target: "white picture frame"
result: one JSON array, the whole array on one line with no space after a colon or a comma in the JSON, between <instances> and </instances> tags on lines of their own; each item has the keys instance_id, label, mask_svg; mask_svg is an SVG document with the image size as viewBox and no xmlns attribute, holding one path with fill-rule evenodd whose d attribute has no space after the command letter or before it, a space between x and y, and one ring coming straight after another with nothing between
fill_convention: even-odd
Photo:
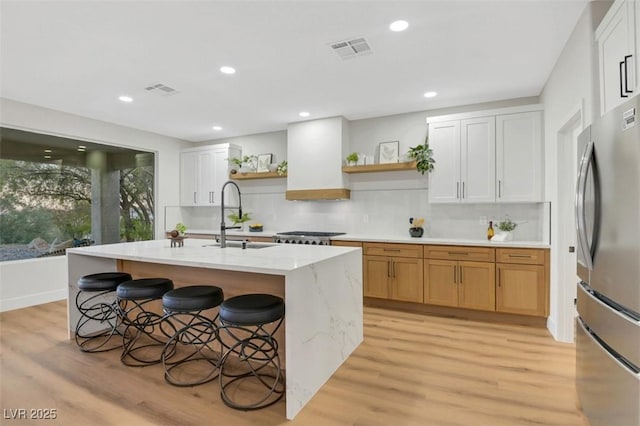
<instances>
[{"instance_id":1,"label":"white picture frame","mask_svg":"<svg viewBox=\"0 0 640 426\"><path fill-rule=\"evenodd\" d=\"M266 154L262 154L258 155L257 162L257 172L268 172L269 170L269 165L271 164L272 160L272 155L273 154L270 153Z\"/></svg>"},{"instance_id":2,"label":"white picture frame","mask_svg":"<svg viewBox=\"0 0 640 426\"><path fill-rule=\"evenodd\" d=\"M399 161L399 141L392 141L388 142L383 142L379 144L378 161L379 164L398 163Z\"/></svg>"}]
</instances>

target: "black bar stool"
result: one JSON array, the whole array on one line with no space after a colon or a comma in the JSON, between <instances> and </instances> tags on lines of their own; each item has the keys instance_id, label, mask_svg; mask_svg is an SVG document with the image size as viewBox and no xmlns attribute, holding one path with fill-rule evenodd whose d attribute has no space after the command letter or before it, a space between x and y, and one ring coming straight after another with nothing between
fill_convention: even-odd
<instances>
[{"instance_id":1,"label":"black bar stool","mask_svg":"<svg viewBox=\"0 0 640 426\"><path fill-rule=\"evenodd\" d=\"M278 353L278 343L274 336L284 320L285 306L282 298L267 294L248 294L230 298L222 303L219 310L220 324L220 338L226 350L220 362L219 380L222 400L229 407L242 410L251 410L263 408L272 405L281 399L285 391L285 383ZM247 388L247 396L242 395Z\"/></svg>"},{"instance_id":2,"label":"black bar stool","mask_svg":"<svg viewBox=\"0 0 640 426\"><path fill-rule=\"evenodd\" d=\"M136 279L124 282L118 285L116 293L120 318L124 327L121 360L124 365L139 367L161 363L161 353L169 337L173 335L173 330L167 330L164 326L163 315L147 309L155 301L161 300L164 294L173 289L174 285L170 279L162 278L147 278L143 279ZM159 302L157 309L160 310Z\"/></svg>"},{"instance_id":3,"label":"black bar stool","mask_svg":"<svg viewBox=\"0 0 640 426\"><path fill-rule=\"evenodd\" d=\"M80 316L75 328L75 340L80 350L84 352L92 353L109 351L121 347L122 343L119 338L111 339L118 334L118 320L115 293L117 286L121 283L132 279L131 274L119 272L106 272L87 275L80 278L77 283L79 291L76 296L75 303ZM98 327L103 329L97 331Z\"/></svg>"},{"instance_id":4,"label":"black bar stool","mask_svg":"<svg viewBox=\"0 0 640 426\"><path fill-rule=\"evenodd\" d=\"M165 380L172 385L181 386L193 386L203 384L215 379L218 375L218 365L221 351L221 347L215 350L219 343L216 321L218 317L217 312L213 318L205 316L201 312L218 307L224 300L222 289L216 286L196 285L174 289L164 294L162 298L165 315L164 319L175 332L165 344L161 358L165 373ZM197 368L198 364L204 364L202 368Z\"/></svg>"}]
</instances>

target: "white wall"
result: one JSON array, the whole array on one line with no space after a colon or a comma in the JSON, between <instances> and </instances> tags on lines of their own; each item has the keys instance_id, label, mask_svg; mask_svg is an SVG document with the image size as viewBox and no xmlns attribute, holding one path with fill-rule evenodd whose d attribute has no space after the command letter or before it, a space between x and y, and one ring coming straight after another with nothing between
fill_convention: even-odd
<instances>
[{"instance_id":1,"label":"white wall","mask_svg":"<svg viewBox=\"0 0 640 426\"><path fill-rule=\"evenodd\" d=\"M156 163L155 168L156 178L155 195L156 211L155 234L156 238L164 238L164 207L168 205L177 205L179 201L179 153L181 149L192 145L181 140L96 120L86 118L58 111L0 98L0 125L5 127L123 147L156 152ZM47 268L40 270L40 265L34 262L44 262L46 259L38 259L30 263L20 263L8 266L10 262L0 262L0 274L2 278L2 289L19 289L25 290L17 294L11 293L13 299L34 294L31 287L37 288L37 294L50 294L53 298L63 287L66 295L67 282L66 278L61 282L61 274L49 275ZM34 304L58 299L44 300L39 296L33 298ZM31 274L34 269L42 273L39 277ZM40 288L41 283L46 288ZM3 290L2 297L6 294Z\"/></svg>"},{"instance_id":2,"label":"white wall","mask_svg":"<svg viewBox=\"0 0 640 426\"><path fill-rule=\"evenodd\" d=\"M0 312L10 310L66 299L68 291L67 280L67 260L65 256L58 256L39 259L29 259L14 261L0 262Z\"/></svg>"},{"instance_id":3,"label":"white wall","mask_svg":"<svg viewBox=\"0 0 640 426\"><path fill-rule=\"evenodd\" d=\"M557 172L559 167L567 167L567 164L558 164L558 150L559 132L577 110L582 110L583 128L590 124L599 110L599 104L597 64L597 52L594 36L594 30L610 6L611 2L598 1L589 3L586 7L552 71L541 95L541 102L544 106L545 136L545 195L547 200L551 202L551 235L557 237L561 228L565 226L568 218L558 216ZM573 309L573 298L568 296L563 287L567 285L575 286L575 282L565 283L563 278L559 275L561 256L561 251L568 249L559 245L558 237L552 239L551 262L551 302L548 328L557 340L573 341L572 313Z\"/></svg>"}]
</instances>

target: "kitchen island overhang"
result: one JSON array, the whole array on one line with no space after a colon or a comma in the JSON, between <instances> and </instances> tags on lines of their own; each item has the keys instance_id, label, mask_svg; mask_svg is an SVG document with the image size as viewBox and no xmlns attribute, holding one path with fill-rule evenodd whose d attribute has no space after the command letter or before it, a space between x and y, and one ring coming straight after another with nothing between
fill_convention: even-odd
<instances>
[{"instance_id":1,"label":"kitchen island overhang","mask_svg":"<svg viewBox=\"0 0 640 426\"><path fill-rule=\"evenodd\" d=\"M212 284L222 288L226 298L239 294L264 292L279 295L285 299L284 348L284 363L286 370L286 417L291 420L323 385L363 340L362 267L362 253L360 248L328 246L312 246L281 244L248 249L211 246L208 240L185 240L184 247L171 247L169 239L95 246L68 250L69 290L68 317L70 338L79 316L74 301L78 292L77 281L83 275L100 272L128 271L136 278L152 276L171 278L177 287L195 284Z\"/></svg>"}]
</instances>

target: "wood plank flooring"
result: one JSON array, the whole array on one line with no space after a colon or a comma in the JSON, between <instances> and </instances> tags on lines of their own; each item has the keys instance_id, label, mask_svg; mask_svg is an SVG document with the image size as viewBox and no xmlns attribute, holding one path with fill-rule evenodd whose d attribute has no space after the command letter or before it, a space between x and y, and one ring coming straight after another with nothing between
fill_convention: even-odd
<instances>
[{"instance_id":1,"label":"wood plank flooring","mask_svg":"<svg viewBox=\"0 0 640 426\"><path fill-rule=\"evenodd\" d=\"M589 425L579 408L574 385L574 345L554 342L545 329L512 325L503 325L429 316L365 307L365 341L292 422L286 421L283 401L267 409L251 412L234 411L220 402L217 381L193 388L180 388L165 384L160 366L133 368L122 366L117 351L99 354L82 354L66 336L66 302L57 302L0 314L0 400L3 411L0 425L40 424L79 425L217 425L350 425L354 426L411 425L493 425ZM57 420L9 420L11 410L20 409L57 409Z\"/></svg>"}]
</instances>

